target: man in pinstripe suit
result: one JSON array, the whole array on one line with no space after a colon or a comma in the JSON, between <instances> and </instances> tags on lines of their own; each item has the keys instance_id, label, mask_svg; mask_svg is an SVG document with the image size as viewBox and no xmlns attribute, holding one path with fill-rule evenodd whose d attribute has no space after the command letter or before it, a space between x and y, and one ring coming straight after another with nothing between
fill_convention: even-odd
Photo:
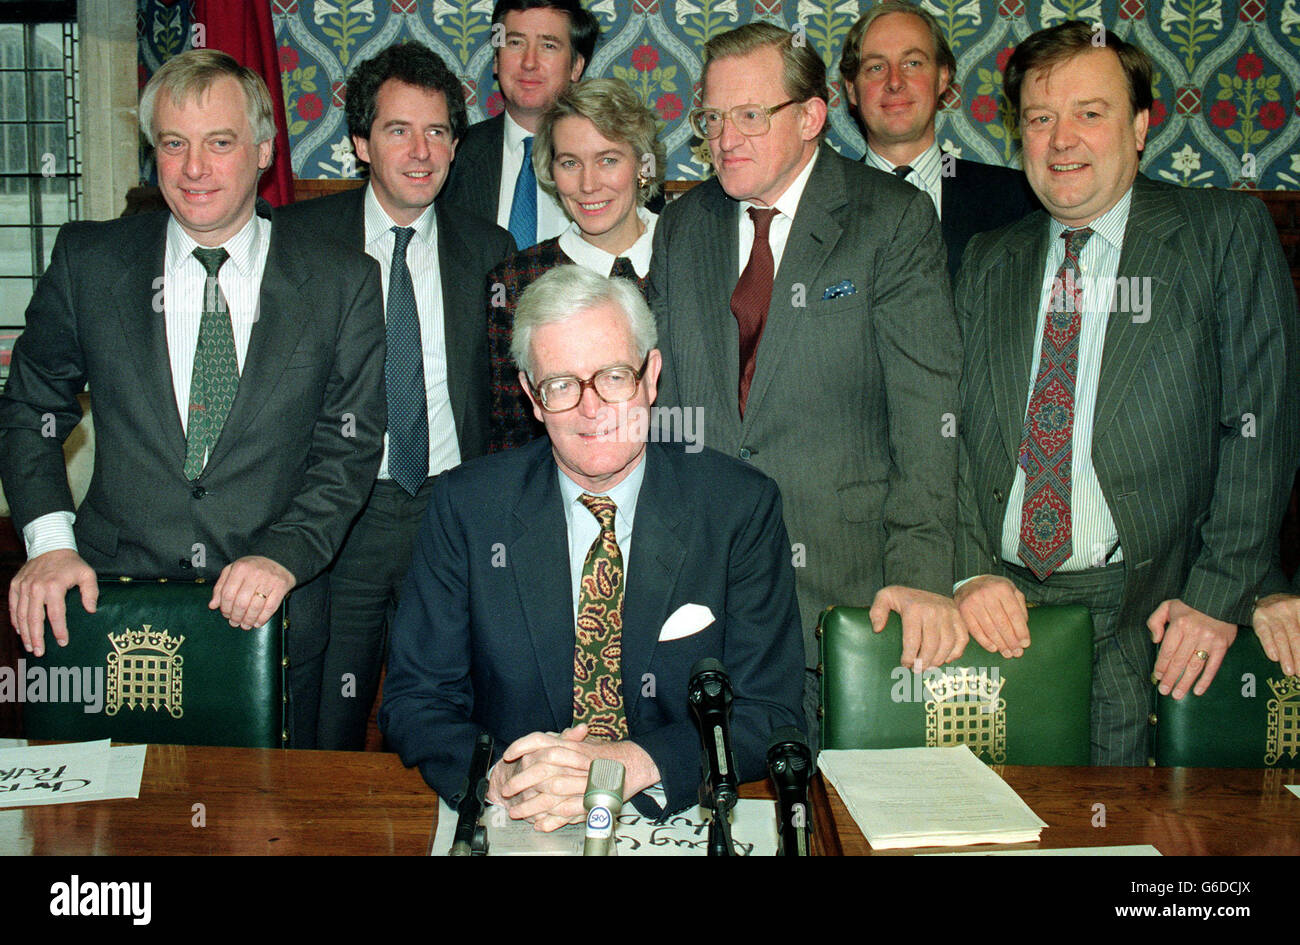
<instances>
[{"instance_id":1,"label":"man in pinstripe suit","mask_svg":"<svg viewBox=\"0 0 1300 945\"><path fill-rule=\"evenodd\" d=\"M1037 32L1019 45L1006 70L1006 90L1021 119L1026 173L1046 211L971 240L954 290L965 346L956 599L970 634L987 649L1018 657L1029 644L1025 603L1087 603L1096 627L1091 720L1094 764L1145 764L1152 669L1162 694L1205 693L1241 623L1246 623L1267 569L1298 450L1296 400L1287 388L1296 366L1297 306L1274 230L1263 204L1247 196L1161 185L1137 174L1152 100L1150 62L1141 51L1080 21Z\"/></svg>"}]
</instances>

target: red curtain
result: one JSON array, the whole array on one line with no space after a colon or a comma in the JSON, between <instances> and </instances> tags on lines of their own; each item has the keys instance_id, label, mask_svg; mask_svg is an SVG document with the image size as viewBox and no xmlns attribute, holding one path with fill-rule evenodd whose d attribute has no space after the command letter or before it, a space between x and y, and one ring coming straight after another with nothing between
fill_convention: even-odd
<instances>
[{"instance_id":1,"label":"red curtain","mask_svg":"<svg viewBox=\"0 0 1300 945\"><path fill-rule=\"evenodd\" d=\"M282 88L270 4L267 0L194 0L192 12L193 22L204 26L206 47L227 52L243 65L259 73L265 81L271 96L276 127L275 154L272 166L262 175L259 188L260 195L276 207L293 202L293 178Z\"/></svg>"}]
</instances>

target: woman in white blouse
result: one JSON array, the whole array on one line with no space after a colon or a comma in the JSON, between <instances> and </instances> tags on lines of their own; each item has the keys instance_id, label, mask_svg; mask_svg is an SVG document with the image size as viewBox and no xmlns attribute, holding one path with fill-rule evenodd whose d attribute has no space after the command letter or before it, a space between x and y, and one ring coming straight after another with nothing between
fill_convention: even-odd
<instances>
[{"instance_id":1,"label":"woman in white blouse","mask_svg":"<svg viewBox=\"0 0 1300 945\"><path fill-rule=\"evenodd\" d=\"M488 275L487 314L491 393L489 451L498 451L524 444L542 432L518 383L518 371L509 353L515 304L525 288L546 272L560 265L577 264L603 275L632 279L645 295L656 216L645 207L661 192L666 157L664 147L658 140L656 117L625 82L617 79L593 79L571 86L539 120L533 151L534 170L541 187L556 196L572 221L565 233L510 256Z\"/></svg>"}]
</instances>

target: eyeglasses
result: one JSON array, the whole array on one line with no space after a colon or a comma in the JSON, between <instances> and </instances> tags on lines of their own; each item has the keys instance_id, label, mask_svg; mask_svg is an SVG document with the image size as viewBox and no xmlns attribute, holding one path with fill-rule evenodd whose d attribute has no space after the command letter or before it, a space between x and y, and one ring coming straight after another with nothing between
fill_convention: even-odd
<instances>
[{"instance_id":1,"label":"eyeglasses","mask_svg":"<svg viewBox=\"0 0 1300 945\"><path fill-rule=\"evenodd\" d=\"M611 404L623 403L631 399L635 394L648 363L648 352L639 371L627 365L618 365L601 370L588 379L583 380L575 376L559 376L546 379L537 387L529 380L529 385L543 411L550 413L563 412L575 408L579 403L585 390L590 387L603 402Z\"/></svg>"},{"instance_id":2,"label":"eyeglasses","mask_svg":"<svg viewBox=\"0 0 1300 945\"><path fill-rule=\"evenodd\" d=\"M690 125L699 137L706 140L712 140L721 136L725 120L729 118L738 132L747 137L759 136L768 132L770 128L770 116L792 104L797 104L796 100L789 100L775 106L767 107L757 104L748 104L737 106L727 111L706 106L694 109L688 115Z\"/></svg>"}]
</instances>

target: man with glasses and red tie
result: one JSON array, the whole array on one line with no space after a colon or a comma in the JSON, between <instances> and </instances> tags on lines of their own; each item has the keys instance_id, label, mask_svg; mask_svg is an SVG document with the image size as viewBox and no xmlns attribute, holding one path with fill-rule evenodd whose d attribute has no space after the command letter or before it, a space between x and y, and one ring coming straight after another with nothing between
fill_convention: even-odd
<instances>
[{"instance_id":1,"label":"man with glasses and red tie","mask_svg":"<svg viewBox=\"0 0 1300 945\"><path fill-rule=\"evenodd\" d=\"M752 464L776 480L782 491L805 633L806 714L813 730L817 701L815 626L819 612L831 604L874 605L879 628L891 609L902 613L904 629L902 664L912 668L936 666L960 656L968 639L950 597L956 506L956 404L961 355L938 221L929 197L891 175L851 162L821 143L829 95L821 57L788 31L757 22L718 36L706 45L702 107L691 112L692 127L710 145L716 176L669 205L660 219L652 258L650 295L664 352L661 404L703 409L704 443Z\"/></svg>"},{"instance_id":2,"label":"man with glasses and red tie","mask_svg":"<svg viewBox=\"0 0 1300 945\"><path fill-rule=\"evenodd\" d=\"M436 478L393 629L380 723L389 744L453 806L460 798L477 735L487 730L496 746L487 799L543 831L581 820L588 769L596 757L623 763L626 795L645 815L676 811L696 803L701 776L699 742L686 697L691 668L703 657L718 658L729 672L733 691L732 740L740 780L763 777L767 742L774 728L801 723L800 629L793 574L777 485L759 472L717 452L646 442L662 364L654 319L634 283L566 265L547 273L523 292L516 311L512 345L522 384L549 438L468 462Z\"/></svg>"}]
</instances>

